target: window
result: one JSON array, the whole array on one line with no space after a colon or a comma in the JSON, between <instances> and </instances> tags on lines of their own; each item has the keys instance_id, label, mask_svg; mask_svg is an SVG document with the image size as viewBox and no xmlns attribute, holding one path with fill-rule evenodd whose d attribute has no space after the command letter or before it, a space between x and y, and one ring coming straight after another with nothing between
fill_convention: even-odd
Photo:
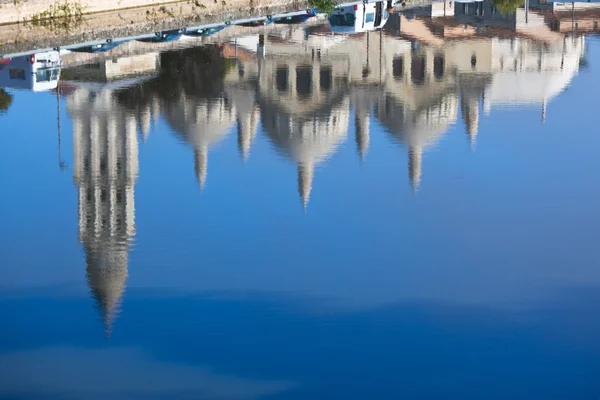
<instances>
[{"instance_id":1,"label":"window","mask_svg":"<svg viewBox=\"0 0 600 400\"><path fill-rule=\"evenodd\" d=\"M100 62L96 62L96 63L87 64L83 66L82 67L82 68L89 69L101 69L102 66L101 66Z\"/></svg>"},{"instance_id":2,"label":"window","mask_svg":"<svg viewBox=\"0 0 600 400\"><path fill-rule=\"evenodd\" d=\"M475 54L474 53L471 57L471 65L473 69L475 68L477 63L477 59Z\"/></svg>"},{"instance_id":3,"label":"window","mask_svg":"<svg viewBox=\"0 0 600 400\"><path fill-rule=\"evenodd\" d=\"M283 92L288 90L288 71L287 67L278 67L276 71L276 86L278 91L282 91Z\"/></svg>"},{"instance_id":4,"label":"window","mask_svg":"<svg viewBox=\"0 0 600 400\"><path fill-rule=\"evenodd\" d=\"M25 71L22 69L9 69L9 78L13 80L25 80Z\"/></svg>"},{"instance_id":5,"label":"window","mask_svg":"<svg viewBox=\"0 0 600 400\"><path fill-rule=\"evenodd\" d=\"M368 13L366 14L365 15L365 23L369 23L374 22L375 17L375 13Z\"/></svg>"},{"instance_id":6,"label":"window","mask_svg":"<svg viewBox=\"0 0 600 400\"><path fill-rule=\"evenodd\" d=\"M396 80L400 80L403 78L404 70L404 61L403 57L396 57L393 59L393 63L392 67L393 71L393 76Z\"/></svg>"},{"instance_id":7,"label":"window","mask_svg":"<svg viewBox=\"0 0 600 400\"><path fill-rule=\"evenodd\" d=\"M309 67L296 67L296 88L298 95L303 96L309 96L312 92L312 69Z\"/></svg>"},{"instance_id":8,"label":"window","mask_svg":"<svg viewBox=\"0 0 600 400\"><path fill-rule=\"evenodd\" d=\"M440 55L436 55L434 58L434 76L437 80L441 80L443 78L444 74L444 57Z\"/></svg>"},{"instance_id":9,"label":"window","mask_svg":"<svg viewBox=\"0 0 600 400\"><path fill-rule=\"evenodd\" d=\"M423 84L425 81L425 56L413 56L411 64L411 79L413 84Z\"/></svg>"},{"instance_id":10,"label":"window","mask_svg":"<svg viewBox=\"0 0 600 400\"><path fill-rule=\"evenodd\" d=\"M332 85L332 71L330 67L321 67L320 72L320 89L326 91L330 90L330 89Z\"/></svg>"},{"instance_id":11,"label":"window","mask_svg":"<svg viewBox=\"0 0 600 400\"><path fill-rule=\"evenodd\" d=\"M355 25L355 18L354 14L346 13L348 14L337 14L330 16L329 21L332 26L349 26L351 27Z\"/></svg>"}]
</instances>

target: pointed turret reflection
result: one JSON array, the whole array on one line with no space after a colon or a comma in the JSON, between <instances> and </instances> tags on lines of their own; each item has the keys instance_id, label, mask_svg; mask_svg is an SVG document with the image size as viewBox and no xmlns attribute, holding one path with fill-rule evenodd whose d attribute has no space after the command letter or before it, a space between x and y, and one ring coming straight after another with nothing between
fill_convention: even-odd
<instances>
[{"instance_id":1,"label":"pointed turret reflection","mask_svg":"<svg viewBox=\"0 0 600 400\"><path fill-rule=\"evenodd\" d=\"M355 131L357 148L361 162L364 161L370 142L370 120L371 112L376 102L379 95L379 90L375 87L365 85L352 88L351 93L351 100L354 111L355 121Z\"/></svg>"},{"instance_id":2,"label":"pointed turret reflection","mask_svg":"<svg viewBox=\"0 0 600 400\"><path fill-rule=\"evenodd\" d=\"M422 154L425 149L435 145L440 138L456 120L458 101L457 95L452 93L443 96L434 103L419 108L415 110L395 101L391 96L387 96L378 103L376 111L378 117L389 132L401 140L408 147L409 161L408 169L410 183L414 192L418 191L421 182Z\"/></svg>"},{"instance_id":3,"label":"pointed turret reflection","mask_svg":"<svg viewBox=\"0 0 600 400\"><path fill-rule=\"evenodd\" d=\"M208 153L210 148L222 140L232 129L236 120L236 109L223 93L223 76L230 65L223 56L223 48L218 46L205 46L203 47L167 52L161 55L162 74L154 83L163 101L161 106L161 110L165 119L177 134L194 148L194 167L199 186L201 190L205 187L208 173Z\"/></svg>"},{"instance_id":4,"label":"pointed turret reflection","mask_svg":"<svg viewBox=\"0 0 600 400\"><path fill-rule=\"evenodd\" d=\"M454 74L448 72L448 59L442 54L429 48L423 51L407 49L403 54L396 54L392 63L393 74L386 81L385 95L379 98L375 108L376 115L389 132L406 146L408 151L408 176L413 192L418 192L422 177L422 158L424 150L436 144L439 139L456 120L458 111L458 87Z\"/></svg>"},{"instance_id":5,"label":"pointed turret reflection","mask_svg":"<svg viewBox=\"0 0 600 400\"><path fill-rule=\"evenodd\" d=\"M469 140L471 150L475 150L476 141L479 127L480 107L480 103L486 88L491 82L492 78L491 74L465 74L459 74L459 83L461 95L461 114Z\"/></svg>"},{"instance_id":6,"label":"pointed turret reflection","mask_svg":"<svg viewBox=\"0 0 600 400\"><path fill-rule=\"evenodd\" d=\"M236 120L238 140L238 149L243 160L246 161L249 156L251 147L257 132L258 125L260 118L260 110L257 103L256 94L256 82L252 81L248 82L242 79L244 71L241 64L237 74L242 75L239 81L228 84L226 90L227 98L233 103L236 113Z\"/></svg>"},{"instance_id":7,"label":"pointed turret reflection","mask_svg":"<svg viewBox=\"0 0 600 400\"><path fill-rule=\"evenodd\" d=\"M283 63L281 59L266 59L262 62L260 71L259 102L261 110L261 121L263 128L278 149L289 155L298 164L298 190L303 208L306 210L312 190L313 175L315 166L329 157L346 137L350 112L350 104L345 80L333 74L331 66L317 60L300 59Z\"/></svg>"},{"instance_id":8,"label":"pointed turret reflection","mask_svg":"<svg viewBox=\"0 0 600 400\"><path fill-rule=\"evenodd\" d=\"M235 111L224 98L209 99L186 95L182 93L180 97L173 101L166 103L164 107L165 118L177 133L181 135L185 141L192 145L194 150L195 171L201 191L204 188L207 176L208 154L209 148L223 139L232 129L235 122Z\"/></svg>"}]
</instances>

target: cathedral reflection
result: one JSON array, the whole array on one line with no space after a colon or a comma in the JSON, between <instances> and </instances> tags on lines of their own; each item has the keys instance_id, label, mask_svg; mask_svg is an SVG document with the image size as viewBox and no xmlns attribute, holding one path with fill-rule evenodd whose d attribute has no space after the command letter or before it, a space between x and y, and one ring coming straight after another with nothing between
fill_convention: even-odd
<instances>
[{"instance_id":1,"label":"cathedral reflection","mask_svg":"<svg viewBox=\"0 0 600 400\"><path fill-rule=\"evenodd\" d=\"M424 153L435 145L453 125L462 121L470 149L475 150L481 116L495 108L529 104L540 108L542 122L547 118L548 103L569 85L584 53L584 37L564 36L549 43L512 36L506 38L486 37L466 29L461 40L447 40L458 32L449 24L438 30L441 21L415 19L406 24L403 17L393 16L384 30L350 35L331 35L326 25L292 25L280 31L239 37L234 40L191 48L134 55L64 68L61 89L73 122L74 178L78 188L79 236L86 255L88 282L108 335L119 312L128 272L129 251L135 234L135 211L134 188L138 173L138 137L145 141L160 117L170 126L172 133L193 149L194 171L201 190L207 183L209 151L228 135L237 133L238 150L243 161L248 160L259 126L275 150L297 165L298 196L305 210L310 201L316 167L334 155L353 127L358 158L364 163L371 141L371 126L378 125L407 152L407 178L414 192L422 186Z\"/></svg>"},{"instance_id":2,"label":"cathedral reflection","mask_svg":"<svg viewBox=\"0 0 600 400\"><path fill-rule=\"evenodd\" d=\"M346 140L350 125L354 128L356 147L360 160L364 160L369 148L372 120L376 120L407 151L409 183L417 191L421 184L423 154L437 143L452 125L462 119L471 149L475 148L481 112L489 113L493 107L503 107L518 104L538 104L542 111L542 121L546 119L547 103L565 88L577 72L584 45L584 37L564 37L551 43L519 38L515 35L506 39L482 37L474 31L464 31L462 40L445 40L456 33L446 18L409 20L396 14L391 17L384 30L348 35L332 35L325 24L292 25L283 30L239 37L232 41L159 53L154 63L137 60L147 74L147 64L161 66L147 80L114 91L119 105L135 116L145 141L153 121L161 114L175 134L193 149L195 174L201 189L206 186L210 149L237 129L238 149L243 160L247 160L259 125L277 150L297 164L299 194L303 207L307 206L310 198L315 167L334 154L339 145ZM125 61L118 61L117 65L133 65ZM96 68L105 73L109 68Z\"/></svg>"}]
</instances>

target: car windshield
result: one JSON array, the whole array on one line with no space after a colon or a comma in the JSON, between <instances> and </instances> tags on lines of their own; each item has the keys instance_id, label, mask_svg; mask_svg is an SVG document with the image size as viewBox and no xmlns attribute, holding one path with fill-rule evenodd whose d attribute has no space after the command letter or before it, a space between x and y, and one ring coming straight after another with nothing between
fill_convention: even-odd
<instances>
[{"instance_id":1,"label":"car windshield","mask_svg":"<svg viewBox=\"0 0 600 400\"><path fill-rule=\"evenodd\" d=\"M37 70L35 75L36 77L36 82L45 82L54 81L58 80L60 70L57 68L53 69L43 69Z\"/></svg>"},{"instance_id":2,"label":"car windshield","mask_svg":"<svg viewBox=\"0 0 600 400\"><path fill-rule=\"evenodd\" d=\"M331 25L336 26L354 26L355 23L355 19L354 14L347 13L342 15L340 14L332 15L329 20Z\"/></svg>"}]
</instances>

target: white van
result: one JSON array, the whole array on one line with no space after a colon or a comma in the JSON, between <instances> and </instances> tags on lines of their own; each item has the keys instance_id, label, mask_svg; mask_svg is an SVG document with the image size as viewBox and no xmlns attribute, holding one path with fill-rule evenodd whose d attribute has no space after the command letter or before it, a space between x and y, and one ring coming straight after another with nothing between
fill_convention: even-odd
<instances>
[{"instance_id":1,"label":"white van","mask_svg":"<svg viewBox=\"0 0 600 400\"><path fill-rule=\"evenodd\" d=\"M49 52L40 53L8 59L4 59L0 60L0 88L22 89L34 91L45 91L57 88L60 74L60 56L58 51L51 51Z\"/></svg>"},{"instance_id":2,"label":"white van","mask_svg":"<svg viewBox=\"0 0 600 400\"><path fill-rule=\"evenodd\" d=\"M389 18L389 13L387 9L391 7L391 1L378 1L374 2L364 2L346 3L338 5L333 11L329 18L330 28L333 33L358 33L375 30L383 27Z\"/></svg>"}]
</instances>

